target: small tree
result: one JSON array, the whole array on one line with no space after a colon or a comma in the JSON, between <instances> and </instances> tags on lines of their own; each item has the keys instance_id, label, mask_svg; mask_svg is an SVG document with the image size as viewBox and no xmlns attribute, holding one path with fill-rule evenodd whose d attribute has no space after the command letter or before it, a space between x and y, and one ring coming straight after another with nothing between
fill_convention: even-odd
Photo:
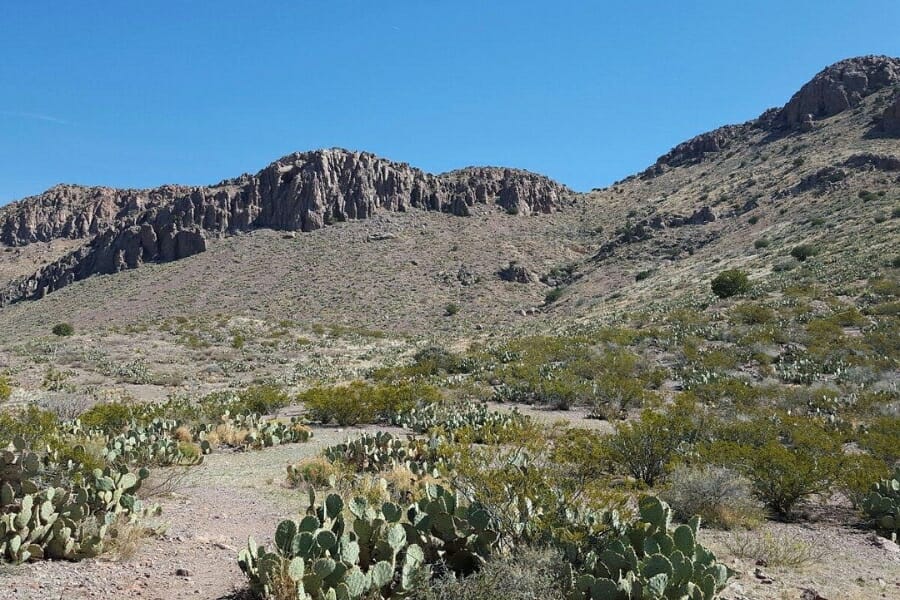
<instances>
[{"instance_id":1,"label":"small tree","mask_svg":"<svg viewBox=\"0 0 900 600\"><path fill-rule=\"evenodd\" d=\"M70 336L74 334L74 328L71 324L67 323L59 323L52 328L52 333L58 336Z\"/></svg>"},{"instance_id":2,"label":"small tree","mask_svg":"<svg viewBox=\"0 0 900 600\"><path fill-rule=\"evenodd\" d=\"M750 290L750 284L746 273L737 269L730 269L722 272L711 281L711 287L714 294L720 298L726 298L745 293Z\"/></svg>"}]
</instances>

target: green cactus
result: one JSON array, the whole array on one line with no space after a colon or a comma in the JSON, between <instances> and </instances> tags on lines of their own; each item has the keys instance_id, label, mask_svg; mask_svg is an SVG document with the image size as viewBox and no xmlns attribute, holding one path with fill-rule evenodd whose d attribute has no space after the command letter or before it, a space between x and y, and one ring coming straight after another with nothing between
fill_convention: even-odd
<instances>
[{"instance_id":1,"label":"green cactus","mask_svg":"<svg viewBox=\"0 0 900 600\"><path fill-rule=\"evenodd\" d=\"M864 497L861 503L861 508L875 528L886 537L896 540L900 531L900 469L896 469L892 477L876 482L869 493Z\"/></svg>"}]
</instances>

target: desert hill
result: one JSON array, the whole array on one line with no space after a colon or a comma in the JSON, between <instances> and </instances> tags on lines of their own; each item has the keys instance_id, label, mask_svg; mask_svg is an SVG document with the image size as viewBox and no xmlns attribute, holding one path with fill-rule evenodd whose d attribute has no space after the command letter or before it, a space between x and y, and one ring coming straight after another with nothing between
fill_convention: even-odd
<instances>
[{"instance_id":1,"label":"desert hill","mask_svg":"<svg viewBox=\"0 0 900 600\"><path fill-rule=\"evenodd\" d=\"M892 253L897 239L897 220L892 218L900 167L896 117L900 93L900 59L872 56L843 60L821 71L785 104L741 125L726 126L679 144L646 170L604 189L580 195L545 177L513 169L471 168L436 176L368 154L334 149L289 155L258 172L207 187L166 186L149 191L59 186L0 210L1 272L8 278L0 319L2 337L37 335L61 315L87 329L214 314L367 328L400 335L427 332L477 337L498 330L552 329L572 320L592 320L603 314L708 294L708 278L725 267L747 268L754 279L777 278L791 246L804 243L820 245L822 263L832 276L855 276ZM447 317L449 304L459 308L458 316Z\"/></svg>"}]
</instances>

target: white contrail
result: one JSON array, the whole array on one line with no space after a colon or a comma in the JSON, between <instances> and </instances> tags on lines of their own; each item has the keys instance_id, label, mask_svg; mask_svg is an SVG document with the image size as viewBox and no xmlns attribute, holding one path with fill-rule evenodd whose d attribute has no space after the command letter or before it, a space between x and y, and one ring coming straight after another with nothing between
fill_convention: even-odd
<instances>
[{"instance_id":1,"label":"white contrail","mask_svg":"<svg viewBox=\"0 0 900 600\"><path fill-rule=\"evenodd\" d=\"M19 118L32 119L66 125L72 124L70 122L53 116L39 113L16 111L0 110L0 115Z\"/></svg>"}]
</instances>

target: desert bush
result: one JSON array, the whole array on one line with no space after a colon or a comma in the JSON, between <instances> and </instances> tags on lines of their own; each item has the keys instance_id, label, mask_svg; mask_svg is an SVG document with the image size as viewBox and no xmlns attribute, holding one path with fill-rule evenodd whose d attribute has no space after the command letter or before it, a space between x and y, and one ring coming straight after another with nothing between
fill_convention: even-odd
<instances>
[{"instance_id":1,"label":"desert bush","mask_svg":"<svg viewBox=\"0 0 900 600\"><path fill-rule=\"evenodd\" d=\"M135 417L135 412L134 408L130 403L122 402L110 402L98 404L82 414L80 420L83 426L87 429L98 429L108 433L117 433L123 431Z\"/></svg>"},{"instance_id":2,"label":"desert bush","mask_svg":"<svg viewBox=\"0 0 900 600\"><path fill-rule=\"evenodd\" d=\"M795 535L787 533L778 534L770 532L739 531L733 533L724 540L724 544L730 553L736 557L764 563L770 567L776 568L780 567L797 568L821 561L824 557L826 552L823 546L798 539Z\"/></svg>"},{"instance_id":3,"label":"desert bush","mask_svg":"<svg viewBox=\"0 0 900 600\"><path fill-rule=\"evenodd\" d=\"M239 404L232 408L232 412L256 413L262 415L266 415L271 414L290 403L289 397L280 387L273 385L259 385L249 387L242 391L238 394Z\"/></svg>"},{"instance_id":4,"label":"desert bush","mask_svg":"<svg viewBox=\"0 0 900 600\"><path fill-rule=\"evenodd\" d=\"M885 462L867 454L856 454L849 457L838 478L837 485L839 490L850 500L853 507L857 509L862 503L863 499L871 490L872 482L888 477L889 469Z\"/></svg>"},{"instance_id":5,"label":"desert bush","mask_svg":"<svg viewBox=\"0 0 900 600\"><path fill-rule=\"evenodd\" d=\"M690 437L691 424L679 415L661 414L649 410L642 413L640 420L617 426L615 434L606 439L606 446L609 459L630 475L648 486L652 486L665 475L680 445Z\"/></svg>"},{"instance_id":6,"label":"desert bush","mask_svg":"<svg viewBox=\"0 0 900 600\"><path fill-rule=\"evenodd\" d=\"M0 402L4 402L10 399L12 391L12 386L9 378L5 375L0 375Z\"/></svg>"},{"instance_id":7,"label":"desert bush","mask_svg":"<svg viewBox=\"0 0 900 600\"><path fill-rule=\"evenodd\" d=\"M792 257L802 262L818 254L818 248L809 244L803 244L794 247L790 253Z\"/></svg>"},{"instance_id":8,"label":"desert bush","mask_svg":"<svg viewBox=\"0 0 900 600\"><path fill-rule=\"evenodd\" d=\"M752 481L755 495L771 510L782 517L791 518L798 502L816 494L829 495L846 461L839 437L812 420L783 416L777 419L761 418L743 422L725 424L715 432L716 440L701 445L700 454L709 462L733 468Z\"/></svg>"},{"instance_id":9,"label":"desert bush","mask_svg":"<svg viewBox=\"0 0 900 600\"><path fill-rule=\"evenodd\" d=\"M544 299L546 304L551 304L555 302L561 298L563 294L563 287L555 287L546 294Z\"/></svg>"},{"instance_id":10,"label":"desert bush","mask_svg":"<svg viewBox=\"0 0 900 600\"><path fill-rule=\"evenodd\" d=\"M765 238L761 238L754 241L754 248L758 249L762 249L766 248L770 245L770 241Z\"/></svg>"},{"instance_id":11,"label":"desert bush","mask_svg":"<svg viewBox=\"0 0 900 600\"><path fill-rule=\"evenodd\" d=\"M733 317L737 322L750 325L770 323L775 317L775 312L770 308L763 305L748 302L739 304L732 309L731 313Z\"/></svg>"},{"instance_id":12,"label":"desert bush","mask_svg":"<svg viewBox=\"0 0 900 600\"><path fill-rule=\"evenodd\" d=\"M44 446L57 435L59 421L53 413L41 409L30 404L27 408L0 412L0 448L3 448L16 437L22 437L33 449Z\"/></svg>"},{"instance_id":13,"label":"desert bush","mask_svg":"<svg viewBox=\"0 0 900 600\"><path fill-rule=\"evenodd\" d=\"M704 523L716 527L727 529L738 527L754 527L765 517L761 504L752 496L751 482L732 469L712 465L694 466L678 465L668 477L668 485L662 496L672 507L677 517L686 522L695 515L699 515Z\"/></svg>"},{"instance_id":14,"label":"desert bush","mask_svg":"<svg viewBox=\"0 0 900 600\"><path fill-rule=\"evenodd\" d=\"M427 385L405 382L394 384L383 383L373 384L357 381L345 386L321 387L312 388L299 395L298 399L306 406L308 415L312 420L324 423L334 422L342 426L366 423L385 422L395 415L410 410L419 403L428 403L437 400L440 395L435 388Z\"/></svg>"},{"instance_id":15,"label":"desert bush","mask_svg":"<svg viewBox=\"0 0 900 600\"><path fill-rule=\"evenodd\" d=\"M70 336L74 334L74 328L71 324L67 323L59 323L52 328L52 333L58 336L64 337L65 336Z\"/></svg>"},{"instance_id":16,"label":"desert bush","mask_svg":"<svg viewBox=\"0 0 900 600\"><path fill-rule=\"evenodd\" d=\"M564 600L562 577L564 562L558 552L548 548L526 547L517 550L514 556L502 556L489 560L479 572L465 578L456 578L451 573L435 580L415 592L411 598L421 600Z\"/></svg>"},{"instance_id":17,"label":"desert bush","mask_svg":"<svg viewBox=\"0 0 900 600\"><path fill-rule=\"evenodd\" d=\"M720 298L726 298L741 294L748 292L750 288L750 284L746 273L737 269L731 269L722 272L711 281L711 287L714 294Z\"/></svg>"},{"instance_id":18,"label":"desert bush","mask_svg":"<svg viewBox=\"0 0 900 600\"><path fill-rule=\"evenodd\" d=\"M459 313L460 309L459 305L455 303L448 303L445 307L445 316L453 316Z\"/></svg>"}]
</instances>

